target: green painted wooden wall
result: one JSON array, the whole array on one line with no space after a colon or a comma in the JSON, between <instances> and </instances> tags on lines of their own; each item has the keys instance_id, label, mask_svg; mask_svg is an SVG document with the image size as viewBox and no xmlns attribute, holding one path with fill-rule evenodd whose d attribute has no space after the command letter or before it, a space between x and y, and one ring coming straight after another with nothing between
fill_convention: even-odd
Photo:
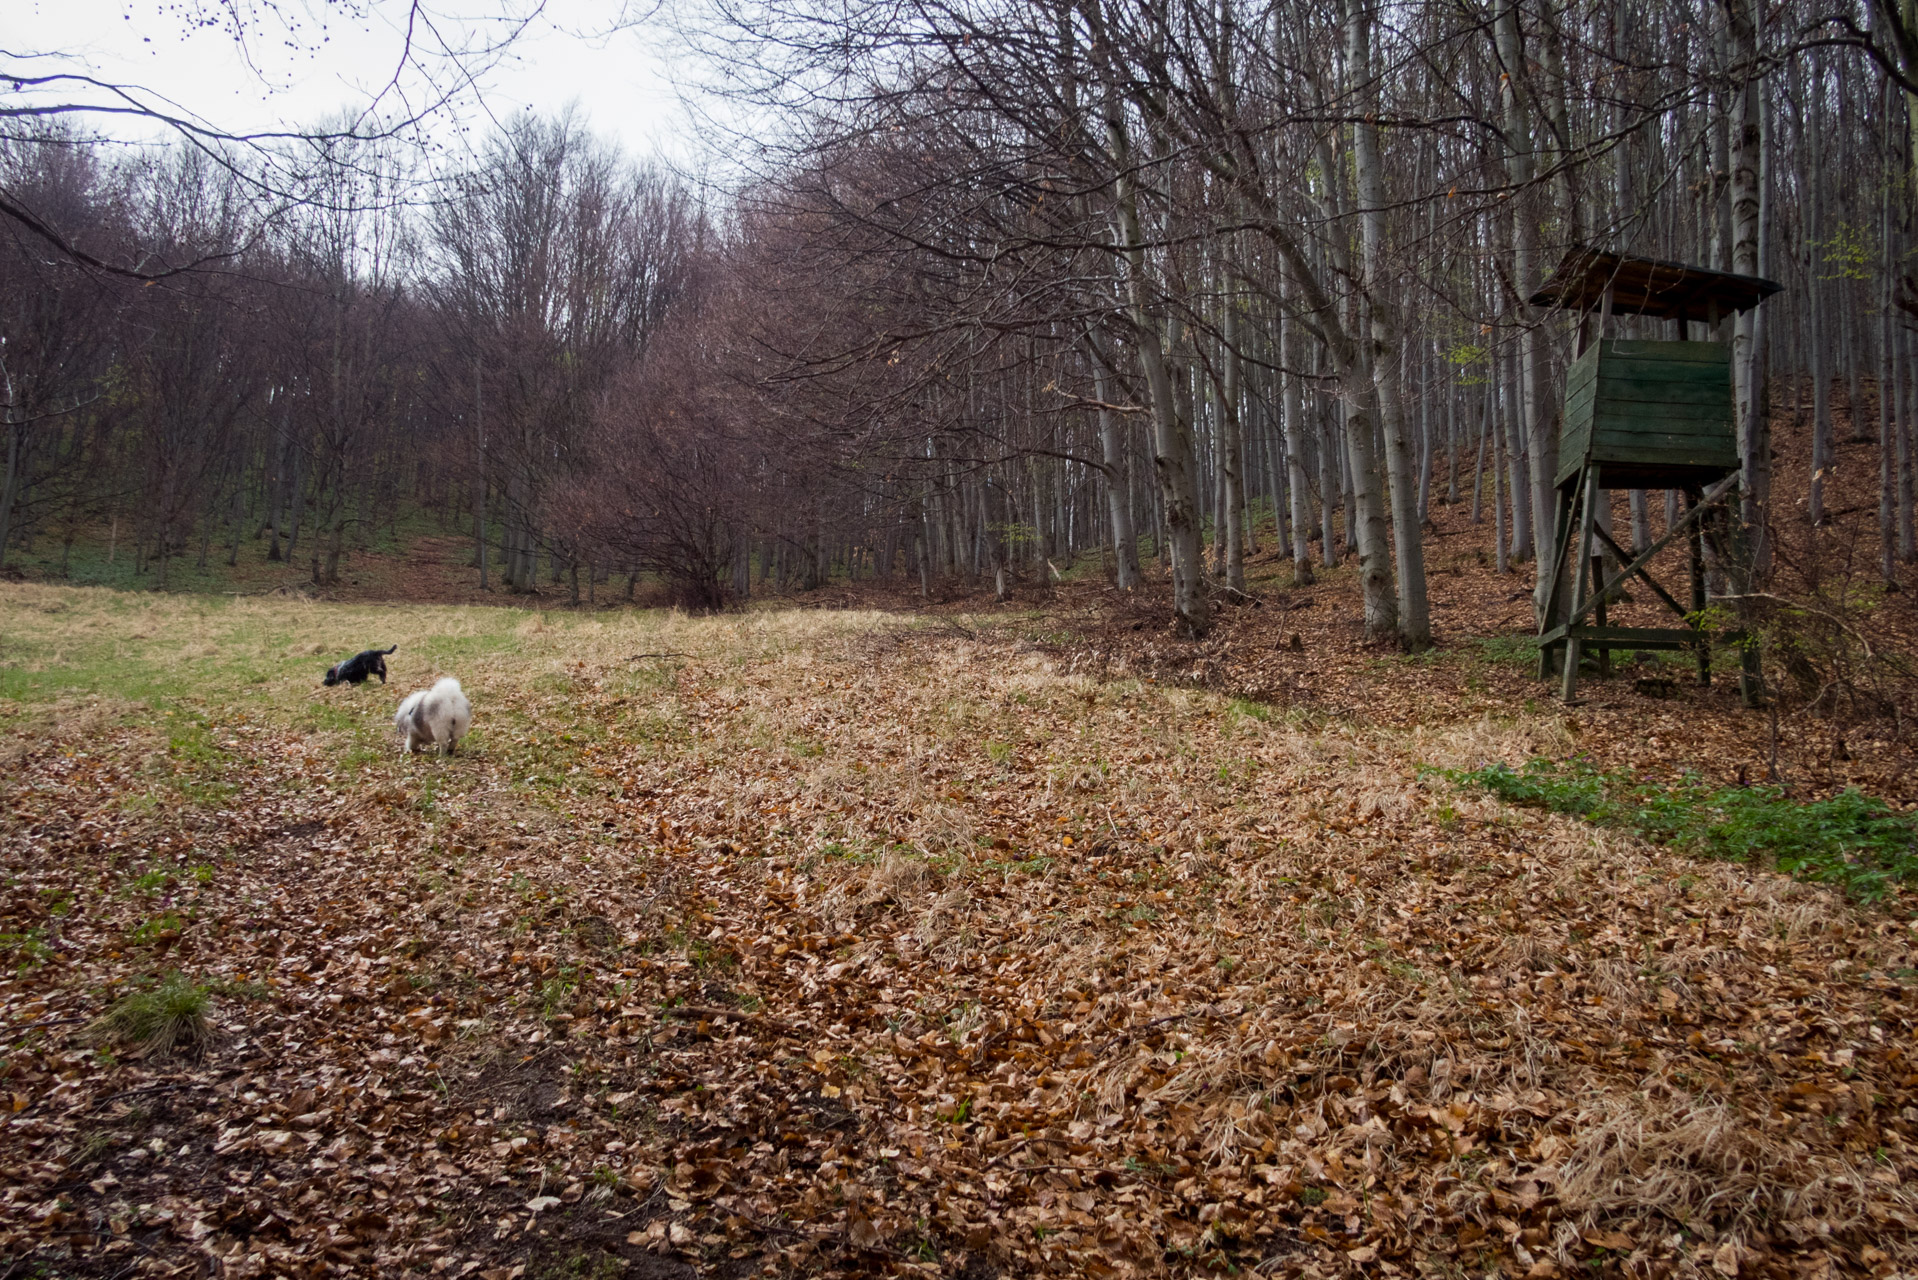
<instances>
[{"instance_id":1,"label":"green painted wooden wall","mask_svg":"<svg viewBox=\"0 0 1918 1280\"><path fill-rule=\"evenodd\" d=\"M1564 485L1588 458L1599 465L1601 486L1663 488L1715 479L1738 466L1728 344L1724 343L1626 340L1598 341L1574 364L1568 376L1557 482Z\"/></svg>"}]
</instances>

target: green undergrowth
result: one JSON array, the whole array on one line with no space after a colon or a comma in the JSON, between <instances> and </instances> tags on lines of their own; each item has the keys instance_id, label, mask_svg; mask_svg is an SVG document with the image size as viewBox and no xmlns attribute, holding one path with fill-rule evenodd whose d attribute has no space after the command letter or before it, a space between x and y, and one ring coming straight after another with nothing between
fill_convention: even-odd
<instances>
[{"instance_id":1,"label":"green undergrowth","mask_svg":"<svg viewBox=\"0 0 1918 1280\"><path fill-rule=\"evenodd\" d=\"M1865 901L1881 897L1894 883L1918 881L1918 816L1898 811L1852 788L1820 800L1797 802L1772 785L1717 787L1691 774L1669 784L1649 783L1622 771L1604 772L1582 757L1559 761L1535 757L1518 770L1499 763L1468 771L1440 771L1453 782L1489 792L1507 803L1569 814L1598 825L1627 830L1656 843L1699 856L1769 865L1802 879L1833 883Z\"/></svg>"}]
</instances>

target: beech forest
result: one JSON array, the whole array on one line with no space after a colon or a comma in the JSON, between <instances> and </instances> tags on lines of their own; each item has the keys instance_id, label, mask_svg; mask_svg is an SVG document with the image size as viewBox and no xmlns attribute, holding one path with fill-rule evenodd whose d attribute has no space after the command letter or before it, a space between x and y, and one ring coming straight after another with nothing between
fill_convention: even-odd
<instances>
[{"instance_id":1,"label":"beech forest","mask_svg":"<svg viewBox=\"0 0 1918 1280\"><path fill-rule=\"evenodd\" d=\"M1918 1273L1918 13L1912 0L1268 0L687 0L581 20L574 6L234 1L159 9L166 61L213 43L275 93L270 49L307 59L375 27L404 43L358 104L274 128L181 105L171 87L110 76L77 15L0 47L0 1272L13 1277L1420 1277L1895 1277ZM508 108L490 78L644 44L671 65L672 145L638 145L589 95Z\"/></svg>"}]
</instances>

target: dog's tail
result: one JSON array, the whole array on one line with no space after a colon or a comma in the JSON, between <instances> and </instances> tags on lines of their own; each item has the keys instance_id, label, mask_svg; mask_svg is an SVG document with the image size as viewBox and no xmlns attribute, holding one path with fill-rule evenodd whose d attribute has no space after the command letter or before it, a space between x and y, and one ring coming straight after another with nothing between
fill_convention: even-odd
<instances>
[{"instance_id":1,"label":"dog's tail","mask_svg":"<svg viewBox=\"0 0 1918 1280\"><path fill-rule=\"evenodd\" d=\"M397 644L381 652L386 655L389 655L397 651Z\"/></svg>"}]
</instances>

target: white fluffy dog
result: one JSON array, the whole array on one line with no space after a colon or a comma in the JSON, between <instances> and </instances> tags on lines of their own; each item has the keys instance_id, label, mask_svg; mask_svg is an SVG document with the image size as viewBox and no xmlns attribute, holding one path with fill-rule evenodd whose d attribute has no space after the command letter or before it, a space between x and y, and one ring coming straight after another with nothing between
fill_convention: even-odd
<instances>
[{"instance_id":1,"label":"white fluffy dog","mask_svg":"<svg viewBox=\"0 0 1918 1280\"><path fill-rule=\"evenodd\" d=\"M468 732L471 720L471 707L457 680L446 676L429 689L413 692L400 703L394 718L403 751L417 753L425 746L438 746L446 756L454 753L458 740Z\"/></svg>"}]
</instances>

